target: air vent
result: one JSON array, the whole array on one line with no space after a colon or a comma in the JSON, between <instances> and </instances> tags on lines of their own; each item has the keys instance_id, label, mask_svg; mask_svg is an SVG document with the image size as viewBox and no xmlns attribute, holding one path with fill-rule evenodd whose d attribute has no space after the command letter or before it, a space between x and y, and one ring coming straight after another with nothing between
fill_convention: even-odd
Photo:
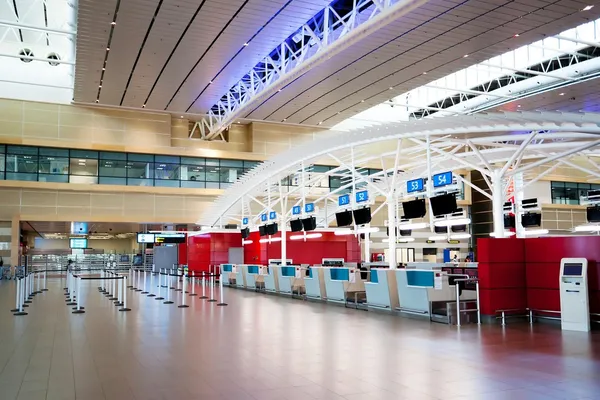
<instances>
[{"instance_id":1,"label":"air vent","mask_svg":"<svg viewBox=\"0 0 600 400\"><path fill-rule=\"evenodd\" d=\"M34 54L32 50L27 48L24 48L19 51L19 55L22 57L34 57ZM32 61L32 59L28 58L20 58L21 61L25 63L28 63Z\"/></svg>"},{"instance_id":2,"label":"air vent","mask_svg":"<svg viewBox=\"0 0 600 400\"><path fill-rule=\"evenodd\" d=\"M51 53L46 57L50 60L55 60L59 61L61 60L60 56L56 53ZM60 62L53 61L49 61L49 64L52 66L56 66L60 65Z\"/></svg>"}]
</instances>

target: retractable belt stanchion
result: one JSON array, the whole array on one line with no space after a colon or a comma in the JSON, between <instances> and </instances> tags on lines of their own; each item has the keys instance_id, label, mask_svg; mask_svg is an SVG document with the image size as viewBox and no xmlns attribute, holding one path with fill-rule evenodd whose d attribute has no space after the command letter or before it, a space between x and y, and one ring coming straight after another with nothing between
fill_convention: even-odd
<instances>
[{"instance_id":1,"label":"retractable belt stanchion","mask_svg":"<svg viewBox=\"0 0 600 400\"><path fill-rule=\"evenodd\" d=\"M159 282L159 285L162 285L162 288L168 288L166 279L165 277L165 281L163 286L162 283ZM166 268L162 268L160 269L161 273L163 270L165 274L167 273L168 269Z\"/></svg>"},{"instance_id":2,"label":"retractable belt stanchion","mask_svg":"<svg viewBox=\"0 0 600 400\"><path fill-rule=\"evenodd\" d=\"M48 291L47 286L47 266L45 270L44 268L43 277L43 288L40 290L43 292Z\"/></svg>"},{"instance_id":3,"label":"retractable belt stanchion","mask_svg":"<svg viewBox=\"0 0 600 400\"><path fill-rule=\"evenodd\" d=\"M163 304L172 304L175 302L171 301L171 289L170 291L168 287L167 289L167 296L166 301L163 302ZM166 275L168 276L169 280L172 280L172 278L170 274ZM167 283L167 285L170 285L170 283Z\"/></svg>"},{"instance_id":4,"label":"retractable belt stanchion","mask_svg":"<svg viewBox=\"0 0 600 400\"><path fill-rule=\"evenodd\" d=\"M85 313L85 312L83 308L85 308L81 306L81 277L77 275L76 279L77 291L76 297L77 303L76 301L76 306L74 309L73 314L80 314Z\"/></svg>"},{"instance_id":5,"label":"retractable belt stanchion","mask_svg":"<svg viewBox=\"0 0 600 400\"><path fill-rule=\"evenodd\" d=\"M219 281L219 300L220 302L216 305L219 306L226 306L229 304L225 303L224 296L223 281L222 277Z\"/></svg>"},{"instance_id":6,"label":"retractable belt stanchion","mask_svg":"<svg viewBox=\"0 0 600 400\"><path fill-rule=\"evenodd\" d=\"M204 271L202 271L202 277L201 281L202 287L202 296L198 297L201 299L205 299L209 298L206 295L206 272Z\"/></svg>"},{"instance_id":7,"label":"retractable belt stanchion","mask_svg":"<svg viewBox=\"0 0 600 400\"><path fill-rule=\"evenodd\" d=\"M24 301L22 302L26 304L30 304L32 303L32 299L30 295L30 286L31 278L29 274L25 274L24 276L23 291L23 295Z\"/></svg>"},{"instance_id":8,"label":"retractable belt stanchion","mask_svg":"<svg viewBox=\"0 0 600 400\"><path fill-rule=\"evenodd\" d=\"M127 307L127 297L125 288L126 286L126 276L122 276L121 284L122 298L122 307L118 310L122 312L131 311L131 309Z\"/></svg>"},{"instance_id":9,"label":"retractable belt stanchion","mask_svg":"<svg viewBox=\"0 0 600 400\"><path fill-rule=\"evenodd\" d=\"M128 289L132 289L133 287L133 267L130 267L129 270L129 275L130 285L127 286Z\"/></svg>"},{"instance_id":10,"label":"retractable belt stanchion","mask_svg":"<svg viewBox=\"0 0 600 400\"><path fill-rule=\"evenodd\" d=\"M194 270L194 273L191 279L192 293L189 294L189 296L197 296L197 294L195 293L197 281L196 280L196 273ZM188 278L189 276L189 271L188 273Z\"/></svg>"},{"instance_id":11,"label":"retractable belt stanchion","mask_svg":"<svg viewBox=\"0 0 600 400\"><path fill-rule=\"evenodd\" d=\"M20 308L21 302L21 286L20 279L17 279L15 283L16 283L16 293L15 308L10 310L11 312L15 313L20 311L22 309Z\"/></svg>"},{"instance_id":12,"label":"retractable belt stanchion","mask_svg":"<svg viewBox=\"0 0 600 400\"><path fill-rule=\"evenodd\" d=\"M25 306L23 303L23 298L22 294L23 294L25 289L24 286L24 278L19 278L16 283L17 283L17 306L16 310L13 315L18 316L28 315L28 313L24 311L23 307Z\"/></svg>"},{"instance_id":13,"label":"retractable belt stanchion","mask_svg":"<svg viewBox=\"0 0 600 400\"><path fill-rule=\"evenodd\" d=\"M154 264L150 273L150 290L148 296L149 297L156 297L156 295L154 293L155 289L154 280Z\"/></svg>"},{"instance_id":14,"label":"retractable belt stanchion","mask_svg":"<svg viewBox=\"0 0 600 400\"><path fill-rule=\"evenodd\" d=\"M29 305L24 303L26 302L26 280L25 276L24 276L20 278L21 280L20 302L22 308L25 307L23 308L29 307Z\"/></svg>"},{"instance_id":15,"label":"retractable belt stanchion","mask_svg":"<svg viewBox=\"0 0 600 400\"><path fill-rule=\"evenodd\" d=\"M214 276L211 274L209 278L210 292L210 299L206 300L209 302L214 302L218 301L214 298Z\"/></svg>"},{"instance_id":16,"label":"retractable belt stanchion","mask_svg":"<svg viewBox=\"0 0 600 400\"><path fill-rule=\"evenodd\" d=\"M107 285L105 287L104 293L106 297L110 299L113 296L111 292L112 290L112 283L110 280ZM114 273L111 271L106 270L107 277L114 277Z\"/></svg>"},{"instance_id":17,"label":"retractable belt stanchion","mask_svg":"<svg viewBox=\"0 0 600 400\"><path fill-rule=\"evenodd\" d=\"M98 291L102 293L103 290L104 280L103 278L105 278L105 271L106 267L105 267L101 269L100 274L100 275L102 279L100 283L100 286L98 286Z\"/></svg>"},{"instance_id":18,"label":"retractable belt stanchion","mask_svg":"<svg viewBox=\"0 0 600 400\"><path fill-rule=\"evenodd\" d=\"M175 291L180 292L178 291L182 291L182 289L180 287L180 281L179 276L180 268L177 268L175 271L175 281L176 279L175 287Z\"/></svg>"},{"instance_id":19,"label":"retractable belt stanchion","mask_svg":"<svg viewBox=\"0 0 600 400\"><path fill-rule=\"evenodd\" d=\"M142 290L141 294L147 294L149 293L147 287L147 269L148 268L144 267L143 278L144 282L143 283L143 292Z\"/></svg>"},{"instance_id":20,"label":"retractable belt stanchion","mask_svg":"<svg viewBox=\"0 0 600 400\"><path fill-rule=\"evenodd\" d=\"M177 267L176 269L175 264L173 264L173 268L172 266L169 277L169 282L168 284L170 289L173 290L177 288L174 286L173 285L172 278L173 272L174 270L176 275L177 271Z\"/></svg>"},{"instance_id":21,"label":"retractable belt stanchion","mask_svg":"<svg viewBox=\"0 0 600 400\"><path fill-rule=\"evenodd\" d=\"M155 300L164 300L164 297L162 297L162 288L165 286L162 286L162 280L163 272L162 274L163 268L160 268L159 270L159 274L158 293L158 297L155 297Z\"/></svg>"},{"instance_id":22,"label":"retractable belt stanchion","mask_svg":"<svg viewBox=\"0 0 600 400\"><path fill-rule=\"evenodd\" d=\"M189 306L185 304L186 298L186 293L187 279L184 273L183 276L183 281L181 293L181 300L182 304L177 307L180 308L188 308Z\"/></svg>"},{"instance_id":23,"label":"retractable belt stanchion","mask_svg":"<svg viewBox=\"0 0 600 400\"><path fill-rule=\"evenodd\" d=\"M117 300L114 301L114 305L118 307L124 306L123 305L123 293L125 289L124 290L123 283L123 279L115 279L115 282L117 294ZM124 277L116 274L115 273L115 277L122 278Z\"/></svg>"}]
</instances>

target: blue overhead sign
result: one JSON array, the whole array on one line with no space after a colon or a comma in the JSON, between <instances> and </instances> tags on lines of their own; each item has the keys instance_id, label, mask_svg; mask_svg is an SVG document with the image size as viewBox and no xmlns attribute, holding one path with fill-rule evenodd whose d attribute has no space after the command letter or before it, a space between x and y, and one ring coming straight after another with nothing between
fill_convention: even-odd
<instances>
[{"instance_id":1,"label":"blue overhead sign","mask_svg":"<svg viewBox=\"0 0 600 400\"><path fill-rule=\"evenodd\" d=\"M420 178L421 179L418 179L407 181L407 193L419 192L424 190L424 179Z\"/></svg>"},{"instance_id":2,"label":"blue overhead sign","mask_svg":"<svg viewBox=\"0 0 600 400\"><path fill-rule=\"evenodd\" d=\"M269 214L269 219L271 220L275 220L277 217L277 213L275 211L271 211Z\"/></svg>"},{"instance_id":3,"label":"blue overhead sign","mask_svg":"<svg viewBox=\"0 0 600 400\"><path fill-rule=\"evenodd\" d=\"M369 200L368 191L365 190L365 191L356 192L355 199L356 203L360 203L365 202Z\"/></svg>"},{"instance_id":4,"label":"blue overhead sign","mask_svg":"<svg viewBox=\"0 0 600 400\"><path fill-rule=\"evenodd\" d=\"M266 222L267 220L267 214L265 213L263 214L261 214L260 218L262 222Z\"/></svg>"},{"instance_id":5,"label":"blue overhead sign","mask_svg":"<svg viewBox=\"0 0 600 400\"><path fill-rule=\"evenodd\" d=\"M449 171L444 173L438 174L432 176L433 184L434 189L435 188L453 184L453 179L452 172Z\"/></svg>"},{"instance_id":6,"label":"blue overhead sign","mask_svg":"<svg viewBox=\"0 0 600 400\"><path fill-rule=\"evenodd\" d=\"M248 225L249 223L249 218L245 217L244 219L243 217L242 224L244 225Z\"/></svg>"},{"instance_id":7,"label":"blue overhead sign","mask_svg":"<svg viewBox=\"0 0 600 400\"><path fill-rule=\"evenodd\" d=\"M347 193L346 195L339 196L338 201L338 205L341 206L345 206L350 204L350 197Z\"/></svg>"},{"instance_id":8,"label":"blue overhead sign","mask_svg":"<svg viewBox=\"0 0 600 400\"><path fill-rule=\"evenodd\" d=\"M315 211L315 208L314 203L308 203L306 204L305 205L305 213L311 213Z\"/></svg>"},{"instance_id":9,"label":"blue overhead sign","mask_svg":"<svg viewBox=\"0 0 600 400\"><path fill-rule=\"evenodd\" d=\"M295 215L300 215L301 213L301 206L293 206L292 210L292 214Z\"/></svg>"}]
</instances>

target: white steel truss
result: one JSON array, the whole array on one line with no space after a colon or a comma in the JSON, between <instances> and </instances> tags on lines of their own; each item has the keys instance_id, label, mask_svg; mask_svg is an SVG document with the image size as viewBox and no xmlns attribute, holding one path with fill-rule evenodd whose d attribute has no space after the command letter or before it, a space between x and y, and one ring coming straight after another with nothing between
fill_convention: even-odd
<instances>
[{"instance_id":1,"label":"white steel truss","mask_svg":"<svg viewBox=\"0 0 600 400\"><path fill-rule=\"evenodd\" d=\"M341 165L323 174L314 174L300 186L284 194L285 199L296 201L305 197L325 175L343 178L341 187L330 192L312 193L314 201L326 204L345 190L355 191L364 187L374 195L388 198L405 195L405 180L430 176L434 173L459 169L480 171L491 188L499 180L503 181L516 174L528 174L534 176L543 173L540 169L578 157L596 155L590 150L600 144L600 114L586 113L523 112L519 113L486 113L394 123L347 132L329 132L320 137L317 147L311 142L297 146L259 165L244 175L208 208L199 220L199 224L212 226L239 216L243 199L267 199L260 203L261 209L268 210L283 201L271 187L282 179L305 169L304 165L309 165L328 156ZM368 152L368 146L392 140L399 141L394 151L374 153ZM362 167L381 161L381 172L367 176L361 173ZM588 172L596 168L592 165L578 168Z\"/></svg>"},{"instance_id":2,"label":"white steel truss","mask_svg":"<svg viewBox=\"0 0 600 400\"><path fill-rule=\"evenodd\" d=\"M253 107L259 104L311 69L400 17L427 2L427 0L354 0L351 9L347 10L337 5L348 3L335 1L298 29L293 35L278 46L227 92L208 112L208 117L201 122L201 136L211 140L236 120L241 117Z\"/></svg>"}]
</instances>

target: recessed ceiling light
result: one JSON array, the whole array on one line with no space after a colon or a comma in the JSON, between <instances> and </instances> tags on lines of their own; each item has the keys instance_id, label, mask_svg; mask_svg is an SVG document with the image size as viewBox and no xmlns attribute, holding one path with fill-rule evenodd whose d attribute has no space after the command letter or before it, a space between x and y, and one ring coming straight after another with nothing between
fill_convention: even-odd
<instances>
[{"instance_id":1,"label":"recessed ceiling light","mask_svg":"<svg viewBox=\"0 0 600 400\"><path fill-rule=\"evenodd\" d=\"M389 90L393 90L394 88L393 87L389 87Z\"/></svg>"},{"instance_id":2,"label":"recessed ceiling light","mask_svg":"<svg viewBox=\"0 0 600 400\"><path fill-rule=\"evenodd\" d=\"M142 106L144 109L146 105L144 104Z\"/></svg>"},{"instance_id":3,"label":"recessed ceiling light","mask_svg":"<svg viewBox=\"0 0 600 400\"><path fill-rule=\"evenodd\" d=\"M587 11L591 10L594 6L595 5L589 5L585 7L581 10L583 11Z\"/></svg>"},{"instance_id":4,"label":"recessed ceiling light","mask_svg":"<svg viewBox=\"0 0 600 400\"><path fill-rule=\"evenodd\" d=\"M110 23L112 24L110 25L114 25L112 26L116 25L116 21L114 21Z\"/></svg>"},{"instance_id":5,"label":"recessed ceiling light","mask_svg":"<svg viewBox=\"0 0 600 400\"><path fill-rule=\"evenodd\" d=\"M462 57L465 58L470 57L468 56L470 55L466 54Z\"/></svg>"},{"instance_id":6,"label":"recessed ceiling light","mask_svg":"<svg viewBox=\"0 0 600 400\"><path fill-rule=\"evenodd\" d=\"M102 71L105 71L106 68L102 68Z\"/></svg>"},{"instance_id":7,"label":"recessed ceiling light","mask_svg":"<svg viewBox=\"0 0 600 400\"><path fill-rule=\"evenodd\" d=\"M364 103L365 101L366 100L361 100L361 103Z\"/></svg>"},{"instance_id":8,"label":"recessed ceiling light","mask_svg":"<svg viewBox=\"0 0 600 400\"><path fill-rule=\"evenodd\" d=\"M522 107L520 106L522 105L517 105L518 108Z\"/></svg>"},{"instance_id":9,"label":"recessed ceiling light","mask_svg":"<svg viewBox=\"0 0 600 400\"><path fill-rule=\"evenodd\" d=\"M565 95L565 93L561 93L558 95L563 96Z\"/></svg>"},{"instance_id":10,"label":"recessed ceiling light","mask_svg":"<svg viewBox=\"0 0 600 400\"><path fill-rule=\"evenodd\" d=\"M97 98L95 102L98 103L99 101Z\"/></svg>"},{"instance_id":11,"label":"recessed ceiling light","mask_svg":"<svg viewBox=\"0 0 600 400\"><path fill-rule=\"evenodd\" d=\"M99 85L99 88L102 88L102 85Z\"/></svg>"},{"instance_id":12,"label":"recessed ceiling light","mask_svg":"<svg viewBox=\"0 0 600 400\"><path fill-rule=\"evenodd\" d=\"M249 44L248 43L244 43L244 46L248 46Z\"/></svg>"},{"instance_id":13,"label":"recessed ceiling light","mask_svg":"<svg viewBox=\"0 0 600 400\"><path fill-rule=\"evenodd\" d=\"M211 80L210 79L209 84L212 84L214 82Z\"/></svg>"},{"instance_id":14,"label":"recessed ceiling light","mask_svg":"<svg viewBox=\"0 0 600 400\"><path fill-rule=\"evenodd\" d=\"M514 37L519 37L520 35L519 34L515 34Z\"/></svg>"},{"instance_id":15,"label":"recessed ceiling light","mask_svg":"<svg viewBox=\"0 0 600 400\"><path fill-rule=\"evenodd\" d=\"M278 92L281 92L282 90L283 89L278 89Z\"/></svg>"},{"instance_id":16,"label":"recessed ceiling light","mask_svg":"<svg viewBox=\"0 0 600 400\"><path fill-rule=\"evenodd\" d=\"M287 121L287 118L285 118L281 121L283 122Z\"/></svg>"},{"instance_id":17,"label":"recessed ceiling light","mask_svg":"<svg viewBox=\"0 0 600 400\"><path fill-rule=\"evenodd\" d=\"M319 120L318 125L321 125L322 123L322 121L320 121Z\"/></svg>"},{"instance_id":18,"label":"recessed ceiling light","mask_svg":"<svg viewBox=\"0 0 600 400\"><path fill-rule=\"evenodd\" d=\"M184 116L180 116L180 118L184 118Z\"/></svg>"},{"instance_id":19,"label":"recessed ceiling light","mask_svg":"<svg viewBox=\"0 0 600 400\"><path fill-rule=\"evenodd\" d=\"M424 73L423 71L423 75L427 75L427 74L426 70Z\"/></svg>"},{"instance_id":20,"label":"recessed ceiling light","mask_svg":"<svg viewBox=\"0 0 600 400\"><path fill-rule=\"evenodd\" d=\"M111 49L108 47L105 49L108 51Z\"/></svg>"}]
</instances>

